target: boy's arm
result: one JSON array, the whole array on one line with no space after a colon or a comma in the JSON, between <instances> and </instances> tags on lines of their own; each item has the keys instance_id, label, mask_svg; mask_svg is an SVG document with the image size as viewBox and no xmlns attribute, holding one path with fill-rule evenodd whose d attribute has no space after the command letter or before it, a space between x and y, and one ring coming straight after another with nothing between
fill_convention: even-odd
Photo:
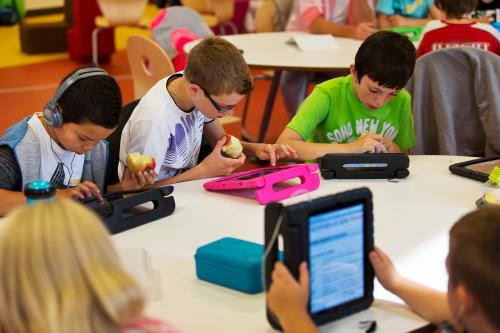
<instances>
[{"instance_id":1,"label":"boy's arm","mask_svg":"<svg viewBox=\"0 0 500 333\"><path fill-rule=\"evenodd\" d=\"M186 171L173 177L159 181L151 185L145 187L154 187L167 185L187 181L214 177L218 176L229 175L236 169L244 164L246 157L243 153L238 159L227 158L221 155L221 151L226 139L224 135L216 144L213 150L201 163Z\"/></svg>"},{"instance_id":2,"label":"boy's arm","mask_svg":"<svg viewBox=\"0 0 500 333\"><path fill-rule=\"evenodd\" d=\"M18 206L25 205L26 199L22 192L11 191L3 189L0 189L0 216L4 216L11 210Z\"/></svg>"},{"instance_id":3,"label":"boy's arm","mask_svg":"<svg viewBox=\"0 0 500 333\"><path fill-rule=\"evenodd\" d=\"M235 169L242 166L245 161L246 157L243 153L238 159L227 158L221 155L221 151L226 139L224 135L224 130L217 118L213 121L205 124L204 127L203 133L209 144L214 149L201 163L186 171L173 177L159 181L146 187L154 187L168 185L181 182L231 174Z\"/></svg>"},{"instance_id":4,"label":"boy's arm","mask_svg":"<svg viewBox=\"0 0 500 333\"><path fill-rule=\"evenodd\" d=\"M316 34L330 34L334 36L344 37L357 39L362 40L366 39L370 35L375 32L374 27L372 22L362 22L355 26L351 25L339 24L334 23L320 16L313 20L309 27L309 32Z\"/></svg>"},{"instance_id":5,"label":"boy's arm","mask_svg":"<svg viewBox=\"0 0 500 333\"><path fill-rule=\"evenodd\" d=\"M378 27L382 29L389 28L393 27L391 22L389 20L389 15L382 13L377 13L377 19Z\"/></svg>"},{"instance_id":6,"label":"boy's arm","mask_svg":"<svg viewBox=\"0 0 500 333\"><path fill-rule=\"evenodd\" d=\"M398 273L389 257L379 248L375 248L370 254L369 257L378 280L384 288L393 293L402 299L417 313L434 324L439 324L443 322L452 320L452 316L447 299L447 294L419 284L403 277Z\"/></svg>"},{"instance_id":7,"label":"boy's arm","mask_svg":"<svg viewBox=\"0 0 500 333\"><path fill-rule=\"evenodd\" d=\"M382 137L371 133L366 133L362 136L353 142L344 144L330 143L317 143L307 142L295 131L289 128L285 128L285 129L277 140L277 143L287 144L295 150L299 160L314 160L320 158L329 153L355 153L372 152L370 153L387 152L382 142Z\"/></svg>"},{"instance_id":8,"label":"boy's arm","mask_svg":"<svg viewBox=\"0 0 500 333\"><path fill-rule=\"evenodd\" d=\"M444 15L436 6L430 6L428 14L428 18L420 18L422 19L406 17L398 15L391 15L388 19L394 27L405 26L425 26L429 22L433 20L438 20L446 17Z\"/></svg>"}]
</instances>

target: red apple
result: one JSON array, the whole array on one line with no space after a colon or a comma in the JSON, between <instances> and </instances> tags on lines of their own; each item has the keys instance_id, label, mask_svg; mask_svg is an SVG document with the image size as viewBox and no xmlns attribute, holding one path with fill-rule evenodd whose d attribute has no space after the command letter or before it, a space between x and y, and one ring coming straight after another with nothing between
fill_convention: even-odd
<instances>
[{"instance_id":1,"label":"red apple","mask_svg":"<svg viewBox=\"0 0 500 333\"><path fill-rule=\"evenodd\" d=\"M153 156L145 156L137 152L136 152L129 154L127 160L127 166L131 173L135 174L139 171L142 172L152 170L156 169L155 168L156 164L155 160Z\"/></svg>"}]
</instances>

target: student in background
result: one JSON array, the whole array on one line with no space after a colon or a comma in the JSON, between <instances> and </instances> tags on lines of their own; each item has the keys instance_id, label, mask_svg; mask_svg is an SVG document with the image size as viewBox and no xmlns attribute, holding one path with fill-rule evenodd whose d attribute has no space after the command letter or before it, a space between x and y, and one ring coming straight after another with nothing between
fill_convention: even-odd
<instances>
[{"instance_id":1,"label":"student in background","mask_svg":"<svg viewBox=\"0 0 500 333\"><path fill-rule=\"evenodd\" d=\"M447 19L433 21L429 22L424 29L417 52L418 57L435 50L452 47L470 47L477 48L495 53L500 56L500 33L489 24L475 22L476 20L468 18L469 14L476 8L477 0L463 0L459 1L453 0L435 0L435 4L444 14Z\"/></svg>"},{"instance_id":2,"label":"student in background","mask_svg":"<svg viewBox=\"0 0 500 333\"><path fill-rule=\"evenodd\" d=\"M403 88L413 73L416 55L414 46L405 36L391 31L379 31L364 41L357 52L354 65L351 65L351 75L330 80L317 85L311 95L306 98L298 112L281 134L277 142L289 145L296 151L299 160L315 160L329 153L399 152L406 151L415 145L416 140L414 134L410 94Z\"/></svg>"},{"instance_id":3,"label":"student in background","mask_svg":"<svg viewBox=\"0 0 500 333\"><path fill-rule=\"evenodd\" d=\"M434 0L378 0L377 2L376 9L379 28L386 28L406 26L423 26L432 19L440 19L442 16L441 12L434 5Z\"/></svg>"},{"instance_id":4,"label":"student in background","mask_svg":"<svg viewBox=\"0 0 500 333\"><path fill-rule=\"evenodd\" d=\"M172 333L176 332L167 323L144 317L143 313L145 301L139 286L123 269L110 237L100 219L92 212L83 206L70 200L62 198L51 202L41 202L13 210L2 223L0 230L0 269L2 273L0 284L0 332L19 333L57 332L61 333L80 332L98 333L103 332L142 333L140 332Z\"/></svg>"},{"instance_id":5,"label":"student in background","mask_svg":"<svg viewBox=\"0 0 500 333\"><path fill-rule=\"evenodd\" d=\"M51 182L57 189L56 195L80 199L91 196L102 198L101 194L107 190L111 191L130 190L136 189L154 181L154 177L147 173L134 175L127 173L122 182L107 189L105 187L105 173L108 157L108 146L104 139L114 131L118 124L122 103L120 90L115 80L101 68L95 67L79 68L67 75L61 82L54 96L47 104L43 113L39 112L20 121L8 129L0 140L0 215L3 215L15 206L24 204L25 200L22 191L25 185L37 179Z\"/></svg>"},{"instance_id":6,"label":"student in background","mask_svg":"<svg viewBox=\"0 0 500 333\"><path fill-rule=\"evenodd\" d=\"M273 166L279 158L295 156L294 150L285 145L242 142L243 154L237 159L224 157L220 152L225 142L224 130L218 119L224 116L233 114L235 106L251 91L253 83L249 69L240 52L234 45L219 37L206 37L189 52L187 65L184 71L176 73L157 82L144 96L134 110L123 130L120 145L120 161L117 172L120 177L127 169L125 162L129 153L135 152L153 156L156 161L155 172L157 176L155 187L180 182L229 174L244 164L246 155L255 156L262 160L269 160ZM203 133L213 150L201 163L197 164L202 137Z\"/></svg>"},{"instance_id":7,"label":"student in background","mask_svg":"<svg viewBox=\"0 0 500 333\"><path fill-rule=\"evenodd\" d=\"M478 18L481 22L485 23L489 23L500 22L500 0L479 0L476 8L472 16L474 18Z\"/></svg>"},{"instance_id":8,"label":"student in background","mask_svg":"<svg viewBox=\"0 0 500 333\"><path fill-rule=\"evenodd\" d=\"M330 34L334 36L363 40L375 32L375 18L374 5L372 0L306 0L304 1L294 1L289 20L286 29L288 31L294 31L309 32L315 34ZM290 119L295 115L300 104L306 95L308 83L315 77L316 73L312 73L292 71L284 71L281 84L281 91L286 109Z\"/></svg>"},{"instance_id":9,"label":"student in background","mask_svg":"<svg viewBox=\"0 0 500 333\"><path fill-rule=\"evenodd\" d=\"M439 327L439 332L448 332L491 333L500 332L500 318L497 313L500 306L500 262L497 257L500 252L500 207L490 207L479 209L462 217L450 230L449 253L446 262L449 277L448 289L446 293L429 288L400 276L388 256L377 248L369 254L377 278L383 287L403 299L415 312ZM309 275L306 263L301 263L299 281L295 280L286 267L278 261L272 274L272 282L267 296L269 307L278 318L286 333L297 332L305 333L319 332L306 311L309 297Z\"/></svg>"}]
</instances>

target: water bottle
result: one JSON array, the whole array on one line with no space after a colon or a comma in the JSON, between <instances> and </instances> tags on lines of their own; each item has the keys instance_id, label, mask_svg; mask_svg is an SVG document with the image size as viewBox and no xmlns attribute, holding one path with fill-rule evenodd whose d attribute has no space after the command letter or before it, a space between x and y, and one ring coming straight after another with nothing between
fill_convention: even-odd
<instances>
[{"instance_id":1,"label":"water bottle","mask_svg":"<svg viewBox=\"0 0 500 333\"><path fill-rule=\"evenodd\" d=\"M54 186L49 182L42 180L36 180L29 183L25 186L24 193L26 197L26 201L28 205L34 203L42 201L52 201L56 190Z\"/></svg>"}]
</instances>

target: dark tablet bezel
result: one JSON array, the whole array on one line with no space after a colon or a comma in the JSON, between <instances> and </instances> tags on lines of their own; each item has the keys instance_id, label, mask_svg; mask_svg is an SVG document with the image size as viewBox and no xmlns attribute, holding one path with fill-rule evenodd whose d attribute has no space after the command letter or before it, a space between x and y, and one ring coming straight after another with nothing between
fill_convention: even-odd
<instances>
[{"instance_id":1,"label":"dark tablet bezel","mask_svg":"<svg viewBox=\"0 0 500 333\"><path fill-rule=\"evenodd\" d=\"M366 188L361 188L327 196L285 207L279 204L269 205L266 209L266 220L279 219L281 215L284 219L279 230L284 242L284 262L297 279L300 262L305 261L309 263L309 218L314 215L362 204L364 221L363 231L364 253L364 293L363 297L323 310L314 314L310 312L310 299L308 303L308 310L314 322L319 325L329 322L368 308L373 303L373 290L374 272L369 260L369 253L374 249L372 193ZM268 311L268 318L272 326L279 329L279 324L273 314ZM272 232L270 221L266 221L266 238L269 239ZM266 269L273 265L266 262ZM265 274L269 278L270 271Z\"/></svg>"},{"instance_id":2,"label":"dark tablet bezel","mask_svg":"<svg viewBox=\"0 0 500 333\"><path fill-rule=\"evenodd\" d=\"M500 155L496 155L494 156L477 158L467 161L453 164L449 166L450 172L456 175L464 177L483 182L487 181L489 175L481 172L476 171L466 168L468 166L494 160L500 160Z\"/></svg>"}]
</instances>

